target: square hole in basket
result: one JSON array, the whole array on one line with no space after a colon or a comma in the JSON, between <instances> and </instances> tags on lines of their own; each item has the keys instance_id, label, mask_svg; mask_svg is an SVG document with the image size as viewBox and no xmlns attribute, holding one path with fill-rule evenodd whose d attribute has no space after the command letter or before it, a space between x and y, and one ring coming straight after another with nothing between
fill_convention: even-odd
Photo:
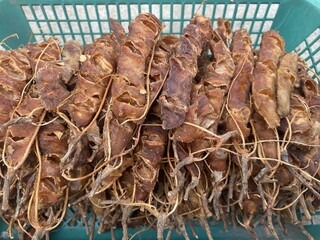
<instances>
[{"instance_id":1,"label":"square hole in basket","mask_svg":"<svg viewBox=\"0 0 320 240\"><path fill-rule=\"evenodd\" d=\"M181 17L181 11L182 9L181 4L174 4L173 7L173 14L174 12L173 17L173 19L181 19L182 15Z\"/></svg>"},{"instance_id":2,"label":"square hole in basket","mask_svg":"<svg viewBox=\"0 0 320 240\"><path fill-rule=\"evenodd\" d=\"M79 42L82 46L84 43L82 39L82 36L80 35L75 35L74 37L77 42Z\"/></svg>"},{"instance_id":3,"label":"square hole in basket","mask_svg":"<svg viewBox=\"0 0 320 240\"><path fill-rule=\"evenodd\" d=\"M54 14L54 12L51 6L52 5L45 5L43 6L47 19L50 20L55 20L56 18Z\"/></svg>"},{"instance_id":4,"label":"square hole in basket","mask_svg":"<svg viewBox=\"0 0 320 240\"><path fill-rule=\"evenodd\" d=\"M110 27L108 22L101 22L103 23L99 23L101 24L102 32L103 34L108 33L110 33Z\"/></svg>"},{"instance_id":5,"label":"square hole in basket","mask_svg":"<svg viewBox=\"0 0 320 240\"><path fill-rule=\"evenodd\" d=\"M109 17L116 19L120 19L119 18L117 11L117 6L113 4L110 4L106 7L108 7L109 13Z\"/></svg>"},{"instance_id":6,"label":"square hole in basket","mask_svg":"<svg viewBox=\"0 0 320 240\"><path fill-rule=\"evenodd\" d=\"M73 20L77 19L76 16L75 10L73 5L65 5L65 9L66 11L67 17L69 20Z\"/></svg>"},{"instance_id":7,"label":"square hole in basket","mask_svg":"<svg viewBox=\"0 0 320 240\"><path fill-rule=\"evenodd\" d=\"M63 33L70 33L71 32L69 27L68 22L63 22L65 21L61 22L60 21L60 25Z\"/></svg>"},{"instance_id":8,"label":"square hole in basket","mask_svg":"<svg viewBox=\"0 0 320 240\"><path fill-rule=\"evenodd\" d=\"M35 38L38 43L45 41L44 40L42 36L40 35L34 35Z\"/></svg>"},{"instance_id":9,"label":"square hole in basket","mask_svg":"<svg viewBox=\"0 0 320 240\"><path fill-rule=\"evenodd\" d=\"M266 31L270 30L273 22L271 21L265 21L263 24L262 32L266 32Z\"/></svg>"},{"instance_id":10,"label":"square hole in basket","mask_svg":"<svg viewBox=\"0 0 320 240\"><path fill-rule=\"evenodd\" d=\"M123 27L126 33L127 31L128 33L129 22L128 21L124 21L122 22L121 23L121 24Z\"/></svg>"},{"instance_id":11,"label":"square hole in basket","mask_svg":"<svg viewBox=\"0 0 320 240\"><path fill-rule=\"evenodd\" d=\"M162 7L162 15L163 19L169 20L171 17L171 8L170 4L163 4Z\"/></svg>"},{"instance_id":12,"label":"square hole in basket","mask_svg":"<svg viewBox=\"0 0 320 240\"><path fill-rule=\"evenodd\" d=\"M50 26L52 30L52 33L60 33L60 30L57 22L50 22Z\"/></svg>"},{"instance_id":13,"label":"square hole in basket","mask_svg":"<svg viewBox=\"0 0 320 240\"><path fill-rule=\"evenodd\" d=\"M180 21L174 21L172 24L172 32L175 33L179 33L180 35L180 28L181 24Z\"/></svg>"},{"instance_id":14,"label":"square hole in basket","mask_svg":"<svg viewBox=\"0 0 320 240\"><path fill-rule=\"evenodd\" d=\"M90 31L88 22L80 22L81 28L81 32L84 33L89 33Z\"/></svg>"},{"instance_id":15,"label":"square hole in basket","mask_svg":"<svg viewBox=\"0 0 320 240\"><path fill-rule=\"evenodd\" d=\"M22 9L24 13L27 20L33 20L35 19L33 14L29 6L22 6Z\"/></svg>"},{"instance_id":16,"label":"square hole in basket","mask_svg":"<svg viewBox=\"0 0 320 240\"><path fill-rule=\"evenodd\" d=\"M40 30L36 22L30 21L29 20L29 25L31 29L31 31L35 34L39 34L40 32Z\"/></svg>"},{"instance_id":17,"label":"square hole in basket","mask_svg":"<svg viewBox=\"0 0 320 240\"><path fill-rule=\"evenodd\" d=\"M245 4L239 4L238 7L236 15L237 20L238 19L243 19L244 17L245 11L247 7L247 5Z\"/></svg>"},{"instance_id":18,"label":"square hole in basket","mask_svg":"<svg viewBox=\"0 0 320 240\"><path fill-rule=\"evenodd\" d=\"M300 53L300 57L304 59L305 59L309 56L309 52L308 51L304 51L301 55Z\"/></svg>"},{"instance_id":19,"label":"square hole in basket","mask_svg":"<svg viewBox=\"0 0 320 240\"><path fill-rule=\"evenodd\" d=\"M80 33L80 31L79 22L71 21L70 23L72 30L73 33Z\"/></svg>"},{"instance_id":20,"label":"square hole in basket","mask_svg":"<svg viewBox=\"0 0 320 240\"><path fill-rule=\"evenodd\" d=\"M250 35L251 37L252 43L255 44L257 40L258 36L257 34L252 34Z\"/></svg>"},{"instance_id":21,"label":"square hole in basket","mask_svg":"<svg viewBox=\"0 0 320 240\"><path fill-rule=\"evenodd\" d=\"M214 4L208 4L210 3L206 4L206 8L205 11L204 16L211 18L213 12L214 6Z\"/></svg>"},{"instance_id":22,"label":"square hole in basket","mask_svg":"<svg viewBox=\"0 0 320 240\"><path fill-rule=\"evenodd\" d=\"M306 61L307 66L310 67L314 67L312 66L313 64L311 59L310 59Z\"/></svg>"},{"instance_id":23,"label":"square hole in basket","mask_svg":"<svg viewBox=\"0 0 320 240\"><path fill-rule=\"evenodd\" d=\"M105 5L98 5L98 7L97 5L98 13L100 20L107 20L108 18L107 14L106 7Z\"/></svg>"},{"instance_id":24,"label":"square hole in basket","mask_svg":"<svg viewBox=\"0 0 320 240\"><path fill-rule=\"evenodd\" d=\"M93 32L100 32L99 24L100 23L96 21L92 21L91 23L90 21L91 28Z\"/></svg>"},{"instance_id":25,"label":"square hole in basket","mask_svg":"<svg viewBox=\"0 0 320 240\"><path fill-rule=\"evenodd\" d=\"M275 18L276 15L279 7L279 4L275 3L276 4L271 4L271 5L267 14L267 18L271 18L271 19Z\"/></svg>"},{"instance_id":26,"label":"square hole in basket","mask_svg":"<svg viewBox=\"0 0 320 240\"><path fill-rule=\"evenodd\" d=\"M262 24L262 21L254 21L252 31L255 32L259 32L261 28Z\"/></svg>"},{"instance_id":27,"label":"square hole in basket","mask_svg":"<svg viewBox=\"0 0 320 240\"><path fill-rule=\"evenodd\" d=\"M88 5L86 6L88 14L88 18L91 20L97 20L97 15L95 7L95 5Z\"/></svg>"},{"instance_id":28,"label":"square hole in basket","mask_svg":"<svg viewBox=\"0 0 320 240\"><path fill-rule=\"evenodd\" d=\"M192 15L193 17L192 10L192 4L185 4L184 7L184 19L191 19Z\"/></svg>"},{"instance_id":29,"label":"square hole in basket","mask_svg":"<svg viewBox=\"0 0 320 240\"><path fill-rule=\"evenodd\" d=\"M129 11L128 6L123 4L121 4L120 6L119 4L120 14L120 18L124 20L129 19L129 14L128 16Z\"/></svg>"},{"instance_id":30,"label":"square hole in basket","mask_svg":"<svg viewBox=\"0 0 320 240\"><path fill-rule=\"evenodd\" d=\"M47 23L48 22L39 22L41 32L45 34L51 34L51 32Z\"/></svg>"},{"instance_id":31,"label":"square hole in basket","mask_svg":"<svg viewBox=\"0 0 320 240\"><path fill-rule=\"evenodd\" d=\"M247 19L251 19L254 18L257 7L257 4L249 4L248 9L246 16Z\"/></svg>"},{"instance_id":32,"label":"square hole in basket","mask_svg":"<svg viewBox=\"0 0 320 240\"><path fill-rule=\"evenodd\" d=\"M146 13L151 11L151 9L149 9L149 5L147 4L141 4L141 11L142 13Z\"/></svg>"},{"instance_id":33,"label":"square hole in basket","mask_svg":"<svg viewBox=\"0 0 320 240\"><path fill-rule=\"evenodd\" d=\"M320 50L318 50L318 52L314 54L312 58L313 58L314 62L316 62L320 60ZM320 63L317 64L320 65Z\"/></svg>"},{"instance_id":34,"label":"square hole in basket","mask_svg":"<svg viewBox=\"0 0 320 240\"><path fill-rule=\"evenodd\" d=\"M40 6L38 5L33 5L33 9L36 17L38 20L43 20L45 19L44 14Z\"/></svg>"},{"instance_id":35,"label":"square hole in basket","mask_svg":"<svg viewBox=\"0 0 320 240\"><path fill-rule=\"evenodd\" d=\"M233 24L233 31L240 29L241 27L242 22L240 21L234 21Z\"/></svg>"},{"instance_id":36,"label":"square hole in basket","mask_svg":"<svg viewBox=\"0 0 320 240\"><path fill-rule=\"evenodd\" d=\"M265 18L265 16L267 12L268 4L260 4L260 5L257 12L256 17L256 18L260 18L261 19Z\"/></svg>"},{"instance_id":37,"label":"square hole in basket","mask_svg":"<svg viewBox=\"0 0 320 240\"><path fill-rule=\"evenodd\" d=\"M152 13L158 18L160 18L160 5L158 4L153 4L151 5Z\"/></svg>"},{"instance_id":38,"label":"square hole in basket","mask_svg":"<svg viewBox=\"0 0 320 240\"><path fill-rule=\"evenodd\" d=\"M87 19L84 7L83 5L76 5L76 13L78 17L78 19L82 20L86 20Z\"/></svg>"},{"instance_id":39,"label":"square hole in basket","mask_svg":"<svg viewBox=\"0 0 320 240\"><path fill-rule=\"evenodd\" d=\"M95 40L101 37L101 35L95 34L94 36L94 40Z\"/></svg>"},{"instance_id":40,"label":"square hole in basket","mask_svg":"<svg viewBox=\"0 0 320 240\"><path fill-rule=\"evenodd\" d=\"M235 8L235 4L228 4L227 7L226 11L225 18L230 19L232 19L234 15Z\"/></svg>"},{"instance_id":41,"label":"square hole in basket","mask_svg":"<svg viewBox=\"0 0 320 240\"><path fill-rule=\"evenodd\" d=\"M130 8L131 20L135 19L138 15L139 14L138 9L138 5L136 4L130 4Z\"/></svg>"},{"instance_id":42,"label":"square hole in basket","mask_svg":"<svg viewBox=\"0 0 320 240\"><path fill-rule=\"evenodd\" d=\"M320 38L320 28L317 28L314 32L309 35L306 40L307 40L307 43L311 44L313 42L317 39L318 41L318 45L320 41L319 36Z\"/></svg>"},{"instance_id":43,"label":"square hole in basket","mask_svg":"<svg viewBox=\"0 0 320 240\"><path fill-rule=\"evenodd\" d=\"M310 47L311 52L315 52L316 50L320 48L320 41L318 42L313 43Z\"/></svg>"},{"instance_id":44,"label":"square hole in basket","mask_svg":"<svg viewBox=\"0 0 320 240\"><path fill-rule=\"evenodd\" d=\"M307 46L305 41L302 42L302 43L298 45L295 49L295 51L299 54L306 49L306 45Z\"/></svg>"},{"instance_id":45,"label":"square hole in basket","mask_svg":"<svg viewBox=\"0 0 320 240\"><path fill-rule=\"evenodd\" d=\"M73 40L73 39L72 35L64 35L64 37L66 41Z\"/></svg>"},{"instance_id":46,"label":"square hole in basket","mask_svg":"<svg viewBox=\"0 0 320 240\"><path fill-rule=\"evenodd\" d=\"M166 21L163 22L164 26L163 33L170 33L171 31L170 26L170 22Z\"/></svg>"},{"instance_id":47,"label":"square hole in basket","mask_svg":"<svg viewBox=\"0 0 320 240\"><path fill-rule=\"evenodd\" d=\"M252 21L244 21L242 27L240 28L245 28L249 33L252 23Z\"/></svg>"},{"instance_id":48,"label":"square hole in basket","mask_svg":"<svg viewBox=\"0 0 320 240\"><path fill-rule=\"evenodd\" d=\"M64 13L63 7L60 5L56 5L55 4L54 9L59 20L65 20L66 18L65 14Z\"/></svg>"},{"instance_id":49,"label":"square hole in basket","mask_svg":"<svg viewBox=\"0 0 320 240\"><path fill-rule=\"evenodd\" d=\"M86 34L84 35L85 43L88 44L92 43L93 40L91 35L90 34Z\"/></svg>"},{"instance_id":50,"label":"square hole in basket","mask_svg":"<svg viewBox=\"0 0 320 240\"><path fill-rule=\"evenodd\" d=\"M212 24L213 29L216 29L218 27L217 22L218 21L213 21Z\"/></svg>"},{"instance_id":51,"label":"square hole in basket","mask_svg":"<svg viewBox=\"0 0 320 240\"><path fill-rule=\"evenodd\" d=\"M216 6L216 10L214 18L217 19L223 17L225 5L223 4L217 4Z\"/></svg>"}]
</instances>

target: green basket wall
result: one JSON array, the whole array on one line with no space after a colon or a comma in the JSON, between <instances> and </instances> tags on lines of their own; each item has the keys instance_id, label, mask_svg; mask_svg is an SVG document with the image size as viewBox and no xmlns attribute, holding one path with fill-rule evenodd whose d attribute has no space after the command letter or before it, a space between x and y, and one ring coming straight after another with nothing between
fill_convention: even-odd
<instances>
[{"instance_id":1,"label":"green basket wall","mask_svg":"<svg viewBox=\"0 0 320 240\"><path fill-rule=\"evenodd\" d=\"M7 45L2 46L6 48L15 48L30 41L42 42L52 35L58 37L62 43L70 39L75 39L84 44L90 43L102 34L110 32L109 17L119 20L127 29L129 22L141 12L153 12L166 26L163 33L174 34L180 34L192 16L197 10L204 15L211 18L215 27L216 21L220 16L232 20L233 31L243 27L249 30L255 47L259 46L262 32L272 29L278 30L285 40L287 51L296 51L319 76L320 72L320 0L224 0L207 0L199 10L200 4L190 0L179 1L167 0L148 1L144 0L129 1L121 0L117 1L113 0L92 0L82 1L78 0L50 1L22 0L0 0L0 40L14 33L18 33L19 39L13 38L6 41Z\"/></svg>"},{"instance_id":2,"label":"green basket wall","mask_svg":"<svg viewBox=\"0 0 320 240\"><path fill-rule=\"evenodd\" d=\"M207 0L200 9L200 3L189 0L178 1L162 0L153 1L141 0L132 1L128 0L91 0L83 1L77 0L47 1L25 0L0 0L0 41L10 35L16 33L20 38L10 38L0 47L5 49L16 48L31 41L41 42L54 35L61 40L61 44L70 39L75 39L84 44L90 43L104 33L110 32L109 17L116 19L127 29L130 21L141 12L153 12L165 25L164 34L180 34L195 12L199 12L212 19L214 28L218 18L223 17L232 21L233 31L244 27L250 32L254 46L258 48L262 33L270 29L278 30L285 40L287 51L296 51L319 76L320 74L320 0L215 0ZM77 222L76 226L68 226L70 218L64 221L59 228L52 231L50 239L88 239L81 221ZM246 231L239 227L235 229L230 225L228 232L224 231L221 223L212 224L211 230L215 239L251 239ZM306 229L313 235L316 240L320 240L320 212L318 212L310 222L306 222ZM284 236L277 226L280 239L295 240L305 239L296 226L288 225L290 236ZM153 239L157 236L155 230L149 230L140 235L141 239ZM5 231L7 226L0 220L0 240L8 237ZM110 239L110 232L100 235L96 234L94 239ZM200 227L196 227L200 239L206 239L205 234ZM259 237L265 235L263 227L257 226L257 233ZM117 239L122 237L121 228L115 232ZM174 234L172 239L179 239L178 235ZM73 213L69 208L68 212L71 217ZM139 239L138 235L135 239Z\"/></svg>"}]
</instances>

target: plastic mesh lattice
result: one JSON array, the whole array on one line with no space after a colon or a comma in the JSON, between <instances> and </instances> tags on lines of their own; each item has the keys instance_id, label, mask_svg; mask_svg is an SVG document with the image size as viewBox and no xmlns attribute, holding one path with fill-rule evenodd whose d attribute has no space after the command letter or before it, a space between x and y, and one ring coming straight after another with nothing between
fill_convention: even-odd
<instances>
[{"instance_id":1,"label":"plastic mesh lattice","mask_svg":"<svg viewBox=\"0 0 320 240\"><path fill-rule=\"evenodd\" d=\"M75 39L84 44L90 43L103 33L110 33L110 26L108 21L109 17L119 20L127 31L129 23L141 12L151 12L161 19L165 27L163 32L169 34L181 34L182 30L188 23L193 15L198 12L212 19L213 25L216 28L216 20L220 17L232 20L232 26L234 31L240 28L247 28L251 34L253 40L254 46L258 45L262 32L269 30L278 9L279 4L273 3L263 3L259 4L251 3L246 4L242 3L215 4L211 3L204 4L202 7L198 4L139 4L130 3L126 4L113 4L103 5L99 4L75 5L68 4L64 5L23 5L22 8L31 29L35 37L38 42L43 41L53 35L59 38L62 43L70 39Z\"/></svg>"}]
</instances>

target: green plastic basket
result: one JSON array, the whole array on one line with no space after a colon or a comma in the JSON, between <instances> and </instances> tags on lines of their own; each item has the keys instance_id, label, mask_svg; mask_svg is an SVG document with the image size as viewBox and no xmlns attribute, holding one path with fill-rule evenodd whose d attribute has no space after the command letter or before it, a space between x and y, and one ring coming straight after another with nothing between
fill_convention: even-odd
<instances>
[{"instance_id":1,"label":"green plastic basket","mask_svg":"<svg viewBox=\"0 0 320 240\"><path fill-rule=\"evenodd\" d=\"M16 32L19 38L8 38L0 48L16 48L29 42L41 42L55 35L62 43L70 39L75 39L84 44L90 43L102 34L110 32L109 17L116 19L127 28L130 22L141 12L153 12L166 26L163 33L174 34L180 34L195 12L201 13L206 16L211 18L214 28L216 25L216 20L221 17L231 20L233 29L246 28L250 33L255 47L259 47L261 34L270 29L278 30L285 40L287 51L296 51L319 76L320 74L320 0L231 0L227 1L219 0L208 0L202 5L191 0L176 1L170 0L160 0L156 1L138 0L133 1L125 0L61 0L44 1L28 0L0 0L0 41ZM60 227L54 230L50 235L52 239L87 239L88 237L81 222L72 227L68 225L68 220L64 220ZM211 223L211 230L215 239L251 239L246 231L240 227L236 228L230 227L226 233L221 223ZM312 222L306 222L306 228L316 239L320 240L320 211L313 216ZM296 226L288 225L290 235L286 236L282 235L282 231L277 227L280 239L305 239ZM141 239L156 239L156 231L149 230L139 235ZM4 223L0 221L0 240L6 237L5 231L7 227ZM94 239L110 239L110 232L100 235L96 234ZM265 236L263 226L257 226L255 230L258 236ZM205 234L200 227L196 227L200 239L206 239ZM120 228L116 233L117 239L121 237L122 233ZM177 239L182 237L173 234L172 239ZM265 237L260 239L269 239ZM71 210L67 211L72 214Z\"/></svg>"}]
</instances>

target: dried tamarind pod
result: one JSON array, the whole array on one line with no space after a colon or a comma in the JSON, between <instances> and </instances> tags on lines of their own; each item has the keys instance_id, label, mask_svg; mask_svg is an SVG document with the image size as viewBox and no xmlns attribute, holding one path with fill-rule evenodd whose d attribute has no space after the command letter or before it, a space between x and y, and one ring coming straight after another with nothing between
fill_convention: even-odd
<instances>
[{"instance_id":1,"label":"dried tamarind pod","mask_svg":"<svg viewBox=\"0 0 320 240\"><path fill-rule=\"evenodd\" d=\"M290 112L290 105L291 93L293 92L294 84L296 83L297 75L297 63L298 57L296 53L285 53L282 57L280 61L279 66L277 70L277 95L278 113L281 119L282 118L288 116Z\"/></svg>"},{"instance_id":2,"label":"dried tamarind pod","mask_svg":"<svg viewBox=\"0 0 320 240\"><path fill-rule=\"evenodd\" d=\"M31 150L34 141L37 135L40 128L40 125L42 122L46 113L41 103L39 98L34 97L30 94L28 94L21 103L16 109L15 115L18 117L24 117L30 120L30 122L26 122L18 123L12 125L8 127L5 138L2 153L2 157L3 161L7 167L7 171L4 182L3 190L4 194L3 193L2 210L6 211L9 209L9 205L8 201L11 182L16 178L15 174L18 169L23 165L27 158ZM35 124L31 124L34 122Z\"/></svg>"},{"instance_id":3,"label":"dried tamarind pod","mask_svg":"<svg viewBox=\"0 0 320 240\"><path fill-rule=\"evenodd\" d=\"M268 124L268 128L274 128L280 126L280 118L277 109L276 81L277 77L276 73L280 57L283 53L284 49L284 41L280 35L275 31L270 30L264 33L262 37L258 59L255 67L253 72L252 95L254 104L257 112L265 119Z\"/></svg>"},{"instance_id":4,"label":"dried tamarind pod","mask_svg":"<svg viewBox=\"0 0 320 240\"><path fill-rule=\"evenodd\" d=\"M212 41L210 41L210 48L212 53L215 60L208 63L203 69L204 73L201 82L203 83L206 95L207 96L214 111L212 114L214 114L214 123L211 130L215 133L217 133L218 124L220 120L221 116L222 107L225 100L226 95L229 89L232 77L233 77L235 68L234 61L228 48L221 38L216 32L219 32L219 34L228 35L223 32L231 30L223 28L230 25L225 23L223 26L219 25L225 22L218 22L218 30L215 31Z\"/></svg>"},{"instance_id":5,"label":"dried tamarind pod","mask_svg":"<svg viewBox=\"0 0 320 240\"><path fill-rule=\"evenodd\" d=\"M254 64L253 59L253 55L250 36L248 34L246 30L241 29L235 32L232 39L231 49L231 53L234 60L235 65L234 78L229 90L227 104L228 111L229 115L227 117L227 129L230 131L234 130L238 130L241 134L235 138L238 140L241 140L240 136L244 140L250 135L250 130L247 126L250 119L251 114L250 97L250 91L252 79L252 75Z\"/></svg>"},{"instance_id":6,"label":"dried tamarind pod","mask_svg":"<svg viewBox=\"0 0 320 240\"><path fill-rule=\"evenodd\" d=\"M144 114L146 106L147 100L150 96L147 96L146 83L147 80L145 76L147 61L150 55L162 28L159 20L153 14L139 14L136 18L129 26L129 33L126 40L122 45L117 62L117 77L115 78L111 88L112 104L112 111L119 122L127 121L136 121L141 118Z\"/></svg>"},{"instance_id":7,"label":"dried tamarind pod","mask_svg":"<svg viewBox=\"0 0 320 240\"><path fill-rule=\"evenodd\" d=\"M136 189L134 199L137 201L144 201L152 191L157 181L159 172L160 164L166 145L167 137L167 133L158 125L152 126L152 124L159 124L161 121L151 121L151 120L147 123L151 126L143 126L142 131L140 142L136 148L134 156L136 157L135 162L133 167L133 171L134 179L136 183Z\"/></svg>"},{"instance_id":8,"label":"dried tamarind pod","mask_svg":"<svg viewBox=\"0 0 320 240\"><path fill-rule=\"evenodd\" d=\"M110 157L121 153L125 148L131 139L138 120L144 114L145 108L151 106L146 106L147 98L151 97L146 95L147 91L145 90L146 84L146 80L144 73L146 70L147 60L150 56L152 49L161 30L161 26L159 21L153 14L141 14L130 24L129 33L123 45L119 54L117 73L119 76L114 79L111 90L111 98L112 104L111 111L107 111L104 125L103 136L105 155ZM127 67L134 63L134 71ZM132 113L136 115L133 117ZM128 121L125 123L122 121Z\"/></svg>"},{"instance_id":9,"label":"dried tamarind pod","mask_svg":"<svg viewBox=\"0 0 320 240\"><path fill-rule=\"evenodd\" d=\"M0 108L0 142L4 141L5 132L4 125L9 121L12 114L15 108L18 104L21 97L22 92L27 80L31 78L31 64L29 60L22 52L27 51L24 49L19 49L8 52L0 51L0 95L1 99Z\"/></svg>"},{"instance_id":10,"label":"dried tamarind pod","mask_svg":"<svg viewBox=\"0 0 320 240\"><path fill-rule=\"evenodd\" d=\"M93 43L90 49L87 53L88 57L81 65L79 71L73 80L75 83L75 87L71 93L72 96L69 103L66 108L72 120L76 125L78 127L85 127L90 123L97 111L102 100L106 88L110 80L110 75L114 73L116 69L117 52L115 48L117 44L114 39L113 35L104 35Z\"/></svg>"},{"instance_id":11,"label":"dried tamarind pod","mask_svg":"<svg viewBox=\"0 0 320 240\"><path fill-rule=\"evenodd\" d=\"M192 82L196 75L198 70L197 67L197 58L201 55L211 36L212 32L211 24L209 19L197 14L185 28L183 35L180 37L179 42L175 49L173 56L169 59L170 65L170 71L167 79L165 83L160 97L159 98L159 102L161 110L161 117L163 121L163 129L172 129L181 125L184 121L190 102L190 95L192 87Z\"/></svg>"}]
</instances>

